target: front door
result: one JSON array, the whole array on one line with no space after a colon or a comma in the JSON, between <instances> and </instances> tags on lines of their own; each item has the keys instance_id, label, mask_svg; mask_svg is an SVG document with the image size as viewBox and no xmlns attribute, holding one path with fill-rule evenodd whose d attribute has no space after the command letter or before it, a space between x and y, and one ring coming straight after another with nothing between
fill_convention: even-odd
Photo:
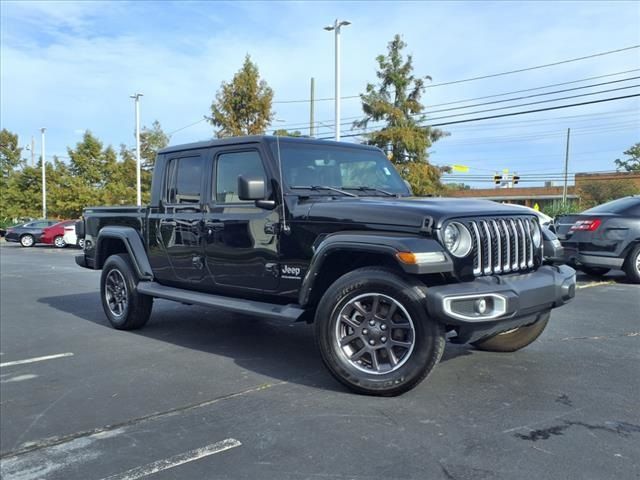
<instances>
[{"instance_id":1,"label":"front door","mask_svg":"<svg viewBox=\"0 0 640 480\"><path fill-rule=\"evenodd\" d=\"M215 289L240 288L263 291L276 291L279 281L277 228L279 217L276 210L267 210L256 207L255 202L240 200L237 194L237 180L240 175L251 178L268 178L260 150L256 147L221 151L214 157L212 189L208 209L204 214L204 226L203 239L205 263L210 285ZM267 195L272 194L269 187Z\"/></svg>"},{"instance_id":2,"label":"front door","mask_svg":"<svg viewBox=\"0 0 640 480\"><path fill-rule=\"evenodd\" d=\"M200 153L182 152L178 156L168 159L165 182L165 191L163 204L155 221L157 225L155 230L159 243L167 258L167 271L158 273L164 283L180 286L190 286L201 281L204 275L204 263L201 250L201 240L203 213L202 196L205 163Z\"/></svg>"}]
</instances>

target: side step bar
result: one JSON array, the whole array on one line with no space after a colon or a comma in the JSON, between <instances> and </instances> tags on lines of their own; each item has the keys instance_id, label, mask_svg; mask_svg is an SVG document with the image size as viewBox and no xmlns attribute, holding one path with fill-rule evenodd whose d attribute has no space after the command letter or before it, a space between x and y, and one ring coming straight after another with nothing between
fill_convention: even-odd
<instances>
[{"instance_id":1,"label":"side step bar","mask_svg":"<svg viewBox=\"0 0 640 480\"><path fill-rule=\"evenodd\" d=\"M153 281L142 281L138 283L136 288L138 293L155 297L191 304L220 308L229 311L255 315L294 322L301 316L304 310L296 305L282 305L256 301L239 299L177 288L165 286Z\"/></svg>"}]
</instances>

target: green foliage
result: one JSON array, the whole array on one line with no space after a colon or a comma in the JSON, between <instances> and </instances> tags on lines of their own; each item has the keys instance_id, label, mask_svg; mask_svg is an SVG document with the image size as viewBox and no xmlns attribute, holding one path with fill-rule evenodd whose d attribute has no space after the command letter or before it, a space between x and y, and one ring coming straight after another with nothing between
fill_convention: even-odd
<instances>
[{"instance_id":1,"label":"green foliage","mask_svg":"<svg viewBox=\"0 0 640 480\"><path fill-rule=\"evenodd\" d=\"M621 159L616 159L615 163L618 169L623 169L630 172L640 172L640 142L630 147L630 148L622 153L629 158Z\"/></svg>"},{"instance_id":2,"label":"green foliage","mask_svg":"<svg viewBox=\"0 0 640 480\"><path fill-rule=\"evenodd\" d=\"M583 210L578 202L569 199L565 205L560 201L555 201L550 204L544 205L541 209L542 212L551 217L554 218L558 216L572 214L581 212Z\"/></svg>"},{"instance_id":3,"label":"green foliage","mask_svg":"<svg viewBox=\"0 0 640 480\"><path fill-rule=\"evenodd\" d=\"M578 187L580 195L580 206L585 209L619 198L631 195L640 194L640 188L631 182L623 180L593 180L580 183Z\"/></svg>"},{"instance_id":4,"label":"green foliage","mask_svg":"<svg viewBox=\"0 0 640 480\"><path fill-rule=\"evenodd\" d=\"M211 107L212 116L207 118L213 126L219 128L215 133L218 138L249 135L263 134L273 119L272 107L273 91L267 84L265 80L261 80L257 65L251 61L250 55L246 55L242 68L234 76L230 83L223 82Z\"/></svg>"},{"instance_id":5,"label":"green foliage","mask_svg":"<svg viewBox=\"0 0 640 480\"><path fill-rule=\"evenodd\" d=\"M67 164L56 158L46 164L47 202L48 216L52 218L76 218L80 216L83 208L94 205L133 205L136 201L136 165L135 150L121 144L119 156L111 146L106 146L88 130L75 146L67 149L70 160ZM2 187L0 201L0 221L11 224L13 219L24 217L40 218L42 209L41 161L34 167L28 166L20 158L16 135L4 130L0 135L8 147L6 151L1 151L3 164L8 166L2 177ZM141 181L143 203L149 203L152 171L157 150L168 145L168 138L157 121L149 128L143 128L141 132L141 158L142 162Z\"/></svg>"},{"instance_id":6,"label":"green foliage","mask_svg":"<svg viewBox=\"0 0 640 480\"><path fill-rule=\"evenodd\" d=\"M408 45L397 34L388 45L387 55L379 55L376 59L378 66L377 76L379 81L377 85L369 83L366 87L366 93L360 95L365 116L362 120L354 122L354 127L359 128L367 127L370 121L383 121L387 124L382 128L365 135L369 144L375 145L388 152L390 158L404 177L410 182L415 194L434 194L442 188L440 181L440 170L428 163L428 148L436 141L447 134L441 130L422 125L426 119L421 97L425 89L425 80L431 77L416 77L413 73L412 55L403 56L402 50Z\"/></svg>"},{"instance_id":7,"label":"green foliage","mask_svg":"<svg viewBox=\"0 0 640 480\"><path fill-rule=\"evenodd\" d=\"M301 132L297 130L295 131L289 131L285 129L278 129L273 132L274 137L275 136L279 136L284 137L284 136L291 137L301 137L303 136Z\"/></svg>"}]
</instances>

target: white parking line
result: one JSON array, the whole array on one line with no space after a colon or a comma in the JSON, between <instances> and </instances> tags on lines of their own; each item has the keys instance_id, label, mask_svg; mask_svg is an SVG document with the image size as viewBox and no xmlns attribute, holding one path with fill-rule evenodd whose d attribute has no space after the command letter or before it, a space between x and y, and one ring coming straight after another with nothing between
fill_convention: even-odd
<instances>
[{"instance_id":1,"label":"white parking line","mask_svg":"<svg viewBox=\"0 0 640 480\"><path fill-rule=\"evenodd\" d=\"M2 363L0 363L0 368L5 367L26 364L44 361L54 359L73 356L74 354L70 352L65 353L57 354L47 356L37 357L32 358L28 359L14 361Z\"/></svg>"},{"instance_id":2,"label":"white parking line","mask_svg":"<svg viewBox=\"0 0 640 480\"><path fill-rule=\"evenodd\" d=\"M27 374L23 375L20 375L9 378L5 380L0 380L0 384L16 382L19 382L36 378L38 377L38 375L32 374Z\"/></svg>"},{"instance_id":3,"label":"white parking line","mask_svg":"<svg viewBox=\"0 0 640 480\"><path fill-rule=\"evenodd\" d=\"M107 477L102 480L135 480L190 462L237 447L242 445L240 441L231 438L200 448L196 449L142 466L131 469L122 473Z\"/></svg>"}]
</instances>

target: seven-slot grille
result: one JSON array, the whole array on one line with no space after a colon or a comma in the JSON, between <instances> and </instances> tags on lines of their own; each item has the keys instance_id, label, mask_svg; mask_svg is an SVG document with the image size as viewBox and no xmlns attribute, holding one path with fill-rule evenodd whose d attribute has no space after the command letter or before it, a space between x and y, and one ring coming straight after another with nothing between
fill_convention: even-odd
<instances>
[{"instance_id":1,"label":"seven-slot grille","mask_svg":"<svg viewBox=\"0 0 640 480\"><path fill-rule=\"evenodd\" d=\"M505 217L469 221L464 223L469 229L472 238L473 272L476 276L527 270L534 266L533 227L537 229L529 218Z\"/></svg>"}]
</instances>

